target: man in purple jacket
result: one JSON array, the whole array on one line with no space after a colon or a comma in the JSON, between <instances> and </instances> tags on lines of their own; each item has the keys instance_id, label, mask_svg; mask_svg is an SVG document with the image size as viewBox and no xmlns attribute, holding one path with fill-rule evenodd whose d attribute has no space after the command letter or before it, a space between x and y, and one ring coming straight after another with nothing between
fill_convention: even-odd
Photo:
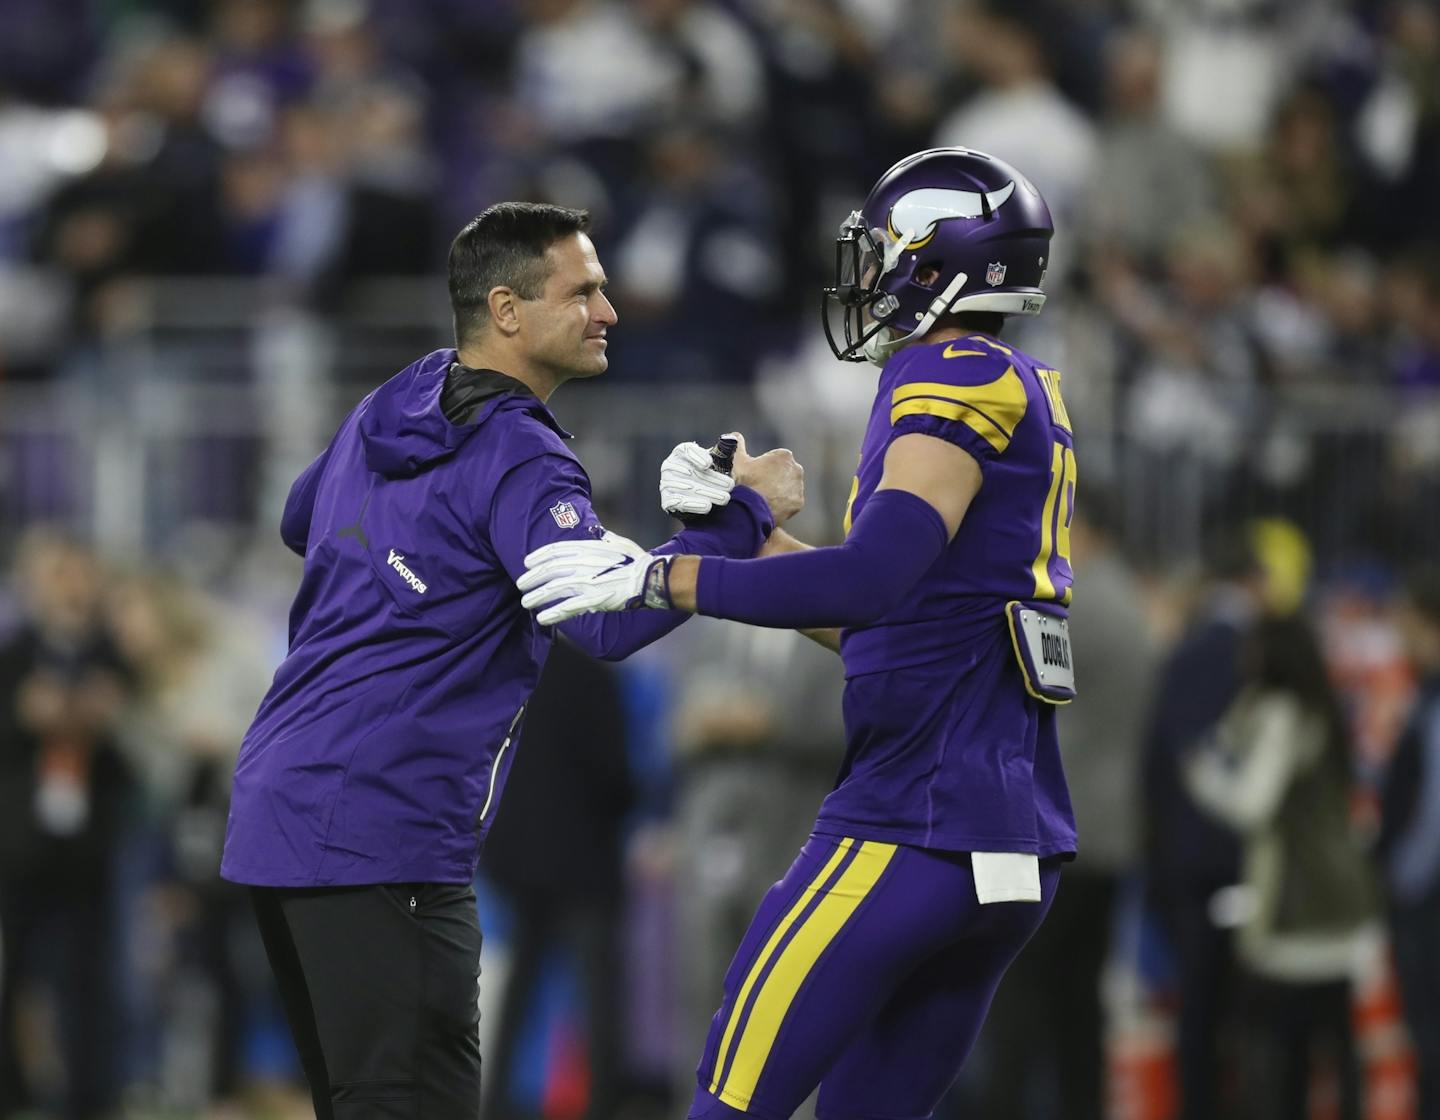
<instances>
[{"instance_id":1,"label":"man in purple jacket","mask_svg":"<svg viewBox=\"0 0 1440 1120\"><path fill-rule=\"evenodd\" d=\"M363 399L292 488L281 524L282 537L306 562L290 620L290 649L243 742L236 770L221 876L252 887L257 914L319 1117L476 1117L479 1108L478 980L481 934L471 881L553 633L521 607L515 583L527 554L550 542L607 538L590 504L589 480L545 402L563 381L605 372L608 327L616 322L583 211L507 202L487 209L460 232L449 253L449 283L458 347L427 354ZM786 451L739 463L733 489L690 444L680 446L663 469L670 491L692 488L724 503L655 551L749 557L802 502L802 471ZM589 616L556 628L586 652L619 659L677 627L683 611ZM583 713L575 737L583 750Z\"/></svg>"}]
</instances>

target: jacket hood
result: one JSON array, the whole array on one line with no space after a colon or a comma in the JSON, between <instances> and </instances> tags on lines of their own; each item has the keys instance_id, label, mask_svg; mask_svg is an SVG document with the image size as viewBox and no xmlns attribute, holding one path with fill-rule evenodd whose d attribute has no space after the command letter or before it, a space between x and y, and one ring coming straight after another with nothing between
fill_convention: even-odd
<instances>
[{"instance_id":1,"label":"jacket hood","mask_svg":"<svg viewBox=\"0 0 1440 1120\"><path fill-rule=\"evenodd\" d=\"M447 418L441 404L448 373L458 359L455 349L440 349L411 364L373 392L362 407L359 425L367 468L387 478L411 478L455 453L505 401L534 412L563 436L567 436L544 405L520 383L499 372L465 370L471 377L465 393L468 417L462 424Z\"/></svg>"}]
</instances>

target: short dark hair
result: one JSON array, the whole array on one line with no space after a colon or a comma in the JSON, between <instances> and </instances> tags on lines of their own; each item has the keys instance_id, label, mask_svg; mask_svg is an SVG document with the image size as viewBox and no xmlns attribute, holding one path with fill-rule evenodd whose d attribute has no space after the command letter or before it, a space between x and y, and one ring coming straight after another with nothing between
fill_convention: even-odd
<instances>
[{"instance_id":1,"label":"short dark hair","mask_svg":"<svg viewBox=\"0 0 1440 1120\"><path fill-rule=\"evenodd\" d=\"M549 246L569 235L588 231L590 224L588 212L554 205L523 202L503 202L490 206L465 225L452 242L448 259L448 285L457 343L463 345L488 319L488 293L497 286L509 286L523 299L538 298L550 273L544 257Z\"/></svg>"}]
</instances>

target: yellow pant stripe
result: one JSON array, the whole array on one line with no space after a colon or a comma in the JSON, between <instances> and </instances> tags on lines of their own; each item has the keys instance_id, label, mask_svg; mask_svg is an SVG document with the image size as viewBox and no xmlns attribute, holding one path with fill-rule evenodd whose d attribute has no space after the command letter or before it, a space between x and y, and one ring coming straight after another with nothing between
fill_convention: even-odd
<instances>
[{"instance_id":1,"label":"yellow pant stripe","mask_svg":"<svg viewBox=\"0 0 1440 1120\"><path fill-rule=\"evenodd\" d=\"M756 998L723 1088L718 1092L720 1099L738 1109L748 1108L783 1021L805 979L829 945L877 883L896 851L896 845L866 840L859 847L853 861L807 919L779 957Z\"/></svg>"},{"instance_id":2,"label":"yellow pant stripe","mask_svg":"<svg viewBox=\"0 0 1440 1120\"><path fill-rule=\"evenodd\" d=\"M715 1058L715 1064L709 1091L714 1094L718 1091L720 1075L735 1032L752 989L778 945L784 938L793 924L845 856L854 841L847 837L842 839L831 857L807 886L776 928L754 961L733 1004L728 1022Z\"/></svg>"}]
</instances>

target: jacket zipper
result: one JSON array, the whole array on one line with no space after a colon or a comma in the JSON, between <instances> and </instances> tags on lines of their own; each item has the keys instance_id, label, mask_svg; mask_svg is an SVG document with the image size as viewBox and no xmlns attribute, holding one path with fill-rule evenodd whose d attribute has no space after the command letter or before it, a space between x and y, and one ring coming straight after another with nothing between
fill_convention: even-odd
<instances>
[{"instance_id":1,"label":"jacket zipper","mask_svg":"<svg viewBox=\"0 0 1440 1120\"><path fill-rule=\"evenodd\" d=\"M504 755L510 746L516 729L523 715L527 705L523 703L512 720L504 740L497 751L492 764L488 787L487 796L476 823L478 828L485 821L492 804L494 797L497 778Z\"/></svg>"}]
</instances>

